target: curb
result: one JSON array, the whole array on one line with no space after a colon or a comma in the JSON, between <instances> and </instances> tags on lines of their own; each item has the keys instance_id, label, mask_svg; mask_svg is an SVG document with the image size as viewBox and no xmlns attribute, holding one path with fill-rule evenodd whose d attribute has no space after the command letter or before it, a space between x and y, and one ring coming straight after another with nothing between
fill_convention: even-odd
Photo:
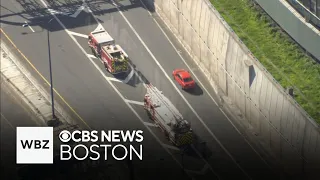
<instances>
[{"instance_id":1,"label":"curb","mask_svg":"<svg viewBox=\"0 0 320 180\"><path fill-rule=\"evenodd\" d=\"M36 116L40 119L42 123L46 125L47 122L52 119L51 104L50 98L50 94L45 91L44 89L27 70L19 61L21 61L10 51L13 49L8 48L4 41L1 41L1 72L0 70L2 82L8 84L31 109ZM58 118L64 123L75 124L70 115L67 114L55 100L55 110Z\"/></svg>"}]
</instances>

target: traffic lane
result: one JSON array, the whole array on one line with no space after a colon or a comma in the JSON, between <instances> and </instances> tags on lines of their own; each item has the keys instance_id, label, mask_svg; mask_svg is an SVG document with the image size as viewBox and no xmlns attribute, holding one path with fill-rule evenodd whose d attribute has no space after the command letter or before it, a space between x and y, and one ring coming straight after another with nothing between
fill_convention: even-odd
<instances>
[{"instance_id":1,"label":"traffic lane","mask_svg":"<svg viewBox=\"0 0 320 180\"><path fill-rule=\"evenodd\" d=\"M16 126L24 126L28 127L33 126L38 126L37 118L31 111L24 102L20 99L18 97L12 89L8 87L5 83L1 83L1 115L1 122L0 145L1 173L1 179L18 179L16 169L18 167L16 164Z\"/></svg>"},{"instance_id":2,"label":"traffic lane","mask_svg":"<svg viewBox=\"0 0 320 180\"><path fill-rule=\"evenodd\" d=\"M223 167L221 170L232 169L234 174L238 174L238 177L244 176L232 161L226 155L221 149L217 143L210 136L207 131L203 131L203 127L197 119L193 113L187 106L183 100L178 95L172 87L170 83L167 79L163 77L163 73L151 59L152 58L141 44L137 43L139 41L135 35L126 28L128 28L122 17L116 13L111 13L107 15L99 17L104 21L103 25L110 34L121 46L126 47L131 47L131 50L126 50L130 58L139 71L154 85L159 89L163 91L165 96L169 98L180 111L186 119L188 119L191 123L193 128L201 138L205 141L211 146L211 150L216 150L221 154L214 154L214 158L222 160L217 162L213 160L210 163L214 166L219 167ZM129 40L124 41L124 38L118 37L122 34L117 32L126 32L130 36ZM231 173L225 173L224 176L229 176ZM120 90L123 94L124 91L121 88ZM117 88L120 86L116 84ZM110 21L113 23L108 24ZM117 29L117 31L113 30ZM133 42L133 44L129 43Z\"/></svg>"},{"instance_id":3,"label":"traffic lane","mask_svg":"<svg viewBox=\"0 0 320 180\"><path fill-rule=\"evenodd\" d=\"M78 108L74 108L80 112L84 112L86 108L90 108L88 114L89 117L84 119L86 120L90 117L89 124L92 128L101 129L115 129L115 123L110 123L110 114L106 113L106 111L111 109L117 111L118 116L119 115L127 114L131 111L123 106L118 107L116 102L122 102L118 96L107 91L107 87L98 88L96 89L101 90L97 98L97 93L93 92L83 92L84 86L77 88L78 83L77 84L77 79L68 79L71 75L65 74L68 70L74 73L71 68L63 72L63 67L68 67L68 64L64 64L60 67L55 67L58 65L53 62L53 69L60 69L55 80L56 89L65 97L64 88L66 88L67 94L73 94L78 93L83 96L76 96L75 99L79 100L74 104L70 102L71 106L75 106ZM146 138L145 143L145 153L149 152L152 154L157 154L157 156L150 156L144 160L147 162L156 162L158 161L149 158L152 157L156 158L163 155L166 160L171 161L167 164L174 166L172 170L179 168L169 155L164 152L163 150L145 129L145 137L150 137L150 139ZM133 114L130 114L131 115L119 117L116 122L118 129L128 128L143 129L143 126L135 119ZM118 99L112 99L106 103L113 106L111 107L106 107L102 110L98 108L104 106L103 104L92 105L92 107L87 107L81 108L81 105L84 104L91 103L87 100L93 99L93 101L99 102L103 101L105 95L112 97L118 97ZM94 87L96 82L98 84L102 84L107 83L102 80L99 82L100 75L99 77L92 77L86 81L89 82L95 82L92 87ZM148 163L142 163L146 166L152 169L156 170L157 163L154 163L146 165ZM85 95L90 95L94 93L96 98L92 97L86 99L82 99L78 97L88 97ZM86 71L85 75L91 77L89 71L80 70L81 74ZM64 83L61 87L59 85L62 79L70 83ZM80 57L72 57L67 59L74 59L75 61L79 61ZM41 62L36 56L32 57L30 53L29 58L30 56L34 59L39 60L32 62ZM70 93L70 89L76 87L76 91ZM23 51L22 45L19 42L18 47ZM72 55L77 54L68 49L67 49ZM62 35L59 35L61 39L69 39L66 37L61 38ZM53 48L52 53L57 54ZM56 59L62 59L66 58L62 55L63 57ZM171 173L163 173L163 175L167 175ZM41 48L36 52L41 52ZM127 121L122 123L121 120ZM79 70L78 65L77 68L73 68ZM69 97L65 99L69 101ZM97 116L101 115L101 117L97 118ZM90 67L90 64L85 65ZM44 66L40 71L46 67ZM95 123L98 125L91 125ZM71 45L66 47L72 47ZM61 78L58 78L60 74ZM82 113L79 114L83 116ZM53 44L52 47L55 47ZM92 111L94 108L94 112Z\"/></svg>"},{"instance_id":4,"label":"traffic lane","mask_svg":"<svg viewBox=\"0 0 320 180\"><path fill-rule=\"evenodd\" d=\"M51 53L52 69L54 88L58 90L58 91L85 120L91 121L90 125L93 128L105 127L106 125L110 128L121 128L125 123L127 127L135 127L131 120L132 114L123 113L127 107L108 84L104 78L100 75L90 63L86 56L78 49L65 32L62 31L50 33L50 47ZM6 27L5 30L17 45L19 48L34 65L46 79L49 79L48 47L43 44L45 37L32 35L23 36L24 38L19 41L15 35L17 33ZM34 53L35 49L37 53Z\"/></svg>"},{"instance_id":5,"label":"traffic lane","mask_svg":"<svg viewBox=\"0 0 320 180\"><path fill-rule=\"evenodd\" d=\"M187 98L191 105L204 121L221 141L241 163L245 167L249 169L253 168L252 170L255 174L257 168L264 171L269 174L268 167L264 163L234 128L224 115L218 108L218 107L204 91L202 95L198 96L182 91L183 95ZM181 60L177 53L155 23L149 16L145 9L141 8L137 8L122 12L126 17L156 57L169 75L171 75L173 68L182 68L187 69L186 65ZM240 149L235 147L243 147Z\"/></svg>"},{"instance_id":6,"label":"traffic lane","mask_svg":"<svg viewBox=\"0 0 320 180\"><path fill-rule=\"evenodd\" d=\"M145 138L144 143L144 161L141 163L137 162L136 169L141 171L148 167L149 169L148 173L144 173L142 178L142 174L140 179L149 179L154 176L155 171L159 172L163 172L161 178L169 179L175 177L170 174L167 170L181 170L177 163L173 161L172 157L164 151L160 145L156 142L152 136L143 126L136 117L131 113L130 115L130 110L124 106L117 106L118 102L123 102L116 94L107 93L107 86L102 91L108 94L107 96L113 97L117 97L120 99L113 99L106 103L109 105L112 104L112 107L107 107L101 103L106 97L102 95L102 96L94 92L82 92L84 91L72 92L70 94L79 93L84 93L83 98L78 98L74 105L70 100L66 98L69 102L79 113L86 120L90 127L97 130L104 129L102 130L115 129L143 129ZM164 168L160 170L158 157L162 157L168 164L169 169ZM93 107L86 107L82 108L82 104L86 104L92 102L92 98L96 100L96 104L89 104ZM63 89L61 92L58 85L56 87L59 92L65 97ZM55 84L59 84L59 78L56 78ZM89 94L90 95L94 94L97 96L91 97L85 96ZM111 110L116 114L107 113ZM87 109L85 108L91 108L87 112L83 112ZM92 78L96 80L92 81L95 82L100 78ZM70 93L67 89L66 92ZM155 153L158 156L154 156ZM74 84L69 84L72 86ZM87 75L90 73L86 73Z\"/></svg>"}]
</instances>

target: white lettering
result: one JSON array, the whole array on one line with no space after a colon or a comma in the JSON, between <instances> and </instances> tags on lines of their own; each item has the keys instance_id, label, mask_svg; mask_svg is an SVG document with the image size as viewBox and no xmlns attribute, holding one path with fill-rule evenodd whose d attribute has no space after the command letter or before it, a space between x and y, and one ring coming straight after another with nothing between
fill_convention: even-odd
<instances>
[{"instance_id":1,"label":"white lettering","mask_svg":"<svg viewBox=\"0 0 320 180\"><path fill-rule=\"evenodd\" d=\"M120 142L121 141L119 137L120 130L113 130L112 133L112 142Z\"/></svg>"},{"instance_id":2,"label":"white lettering","mask_svg":"<svg viewBox=\"0 0 320 180\"><path fill-rule=\"evenodd\" d=\"M133 142L135 131L135 130L131 133L128 129L125 133L125 135L123 131L121 131L121 135L122 135L123 142L127 142L128 137L129 138L129 142Z\"/></svg>"},{"instance_id":3,"label":"white lettering","mask_svg":"<svg viewBox=\"0 0 320 180\"><path fill-rule=\"evenodd\" d=\"M103 143L105 139L109 142L111 142L111 136L110 131L107 131L107 134L105 131L101 131L101 140Z\"/></svg>"},{"instance_id":4,"label":"white lettering","mask_svg":"<svg viewBox=\"0 0 320 180\"><path fill-rule=\"evenodd\" d=\"M70 154L71 147L68 145L63 144L63 145L60 146L60 159L63 160L67 160L71 159L71 152ZM65 159L64 154L68 154L70 156L66 158ZM65 146L68 150L65 151L64 149L66 148L64 148Z\"/></svg>"},{"instance_id":5,"label":"white lettering","mask_svg":"<svg viewBox=\"0 0 320 180\"><path fill-rule=\"evenodd\" d=\"M90 158L92 160L98 160L100 157L100 155L97 151L93 150L93 147L99 148L99 146L94 144L95 145L90 146L90 152L91 152L97 155L96 159L95 157L94 159L91 155Z\"/></svg>"},{"instance_id":6,"label":"white lettering","mask_svg":"<svg viewBox=\"0 0 320 180\"><path fill-rule=\"evenodd\" d=\"M142 150L143 149L142 145L139 145L140 147L139 151L140 149L139 155L136 149L131 145L130 146L130 152L129 150L130 154L130 160L132 160L132 152L134 152L141 161L142 159L142 153L143 155Z\"/></svg>"},{"instance_id":7,"label":"white lettering","mask_svg":"<svg viewBox=\"0 0 320 180\"><path fill-rule=\"evenodd\" d=\"M89 142L90 140L90 132L88 131L82 131L82 142Z\"/></svg>"},{"instance_id":8,"label":"white lettering","mask_svg":"<svg viewBox=\"0 0 320 180\"><path fill-rule=\"evenodd\" d=\"M97 142L98 140L98 136L97 135L98 131L94 130L92 131L91 132L91 137L92 135L91 142Z\"/></svg>"},{"instance_id":9,"label":"white lettering","mask_svg":"<svg viewBox=\"0 0 320 180\"><path fill-rule=\"evenodd\" d=\"M111 145L107 144L109 145L100 145L100 147L104 147L105 156L105 160L107 160L107 147L111 147Z\"/></svg>"},{"instance_id":10,"label":"white lettering","mask_svg":"<svg viewBox=\"0 0 320 180\"><path fill-rule=\"evenodd\" d=\"M143 132L142 130L137 130L136 132L136 136L138 136L138 139L137 137L135 141L138 142L142 142L143 140L143 134L142 136Z\"/></svg>"},{"instance_id":11,"label":"white lettering","mask_svg":"<svg viewBox=\"0 0 320 180\"><path fill-rule=\"evenodd\" d=\"M76 130L72 132L72 140L76 142L80 142L81 140L80 136L79 138L77 138L74 136L77 134L81 135L81 132L78 130Z\"/></svg>"},{"instance_id":12,"label":"white lettering","mask_svg":"<svg viewBox=\"0 0 320 180\"><path fill-rule=\"evenodd\" d=\"M120 144L119 144L115 146L114 147L112 150L112 154L113 158L119 161L120 160L122 160L126 158L128 153L128 152L125 146ZM118 158L115 154L115 151L117 147L121 147L125 150L125 154L122 158Z\"/></svg>"},{"instance_id":13,"label":"white lettering","mask_svg":"<svg viewBox=\"0 0 320 180\"><path fill-rule=\"evenodd\" d=\"M80 145L76 145L73 150L73 156L78 160L83 160L87 158L85 157L87 157L89 152L88 151L87 147L82 144L78 144ZM84 156L81 158L76 155L76 151L78 147L83 147L83 148L85 151L85 156Z\"/></svg>"}]
</instances>

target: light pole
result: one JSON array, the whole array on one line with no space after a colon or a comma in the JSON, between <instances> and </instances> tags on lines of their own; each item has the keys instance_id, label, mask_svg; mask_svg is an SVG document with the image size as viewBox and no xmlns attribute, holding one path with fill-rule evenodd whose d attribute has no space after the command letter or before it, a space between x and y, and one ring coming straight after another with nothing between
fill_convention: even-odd
<instances>
[{"instance_id":1,"label":"light pole","mask_svg":"<svg viewBox=\"0 0 320 180\"><path fill-rule=\"evenodd\" d=\"M47 122L47 125L50 126L58 126L60 123L59 118L55 116L54 101L54 92L53 87L52 70L51 56L50 41L50 36L48 28L47 30L47 38L48 50L49 64L50 82L50 89L51 99L52 105L51 103L52 113L52 119ZM47 23L47 24L49 28L49 23L55 18L51 18ZM22 25L24 27L26 27L30 25L27 23Z\"/></svg>"},{"instance_id":2,"label":"light pole","mask_svg":"<svg viewBox=\"0 0 320 180\"><path fill-rule=\"evenodd\" d=\"M54 97L53 86L52 71L51 55L50 40L50 34L48 28L47 30L47 39L48 49L49 65L50 81L50 90L51 94L52 108L52 117L54 121L56 119L54 107ZM49 20L47 24L49 24L53 19L53 18Z\"/></svg>"}]
</instances>

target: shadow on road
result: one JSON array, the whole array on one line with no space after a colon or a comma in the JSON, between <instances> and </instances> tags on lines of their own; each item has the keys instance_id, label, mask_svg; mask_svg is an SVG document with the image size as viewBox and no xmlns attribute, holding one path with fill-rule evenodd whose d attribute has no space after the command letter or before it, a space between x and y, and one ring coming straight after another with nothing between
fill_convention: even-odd
<instances>
[{"instance_id":1,"label":"shadow on road","mask_svg":"<svg viewBox=\"0 0 320 180\"><path fill-rule=\"evenodd\" d=\"M185 92L189 92L187 93L194 95L199 96L203 94L203 91L201 87L196 83L195 82L195 87L192 89L186 89Z\"/></svg>"},{"instance_id":2,"label":"shadow on road","mask_svg":"<svg viewBox=\"0 0 320 180\"><path fill-rule=\"evenodd\" d=\"M75 18L70 16L76 13L83 4L82 0L48 0L44 1L55 15L63 22L67 29L71 29L79 27L85 27L85 26L97 24L96 20L93 18L92 14L94 14L99 22L104 23L98 17L105 14L116 12L118 11L117 7L113 4L111 0L86 0L87 7L89 7L92 13L85 11L81 11L79 15ZM45 8L41 1L25 0L16 0L17 4L19 4L24 11L19 12L15 12L6 7L1 4L1 9L6 10L7 14L2 13L0 17L0 23L15 26L22 26L26 22L15 22L8 20L12 16L20 16L31 25L37 25L51 32L63 30L63 28L58 24L47 24L53 17L47 8ZM123 5L120 0L115 0L118 7L121 11L128 11L135 8L144 8L144 7L139 0L129 0L131 3L128 5ZM111 4L110 8L105 8L105 4Z\"/></svg>"}]
</instances>

